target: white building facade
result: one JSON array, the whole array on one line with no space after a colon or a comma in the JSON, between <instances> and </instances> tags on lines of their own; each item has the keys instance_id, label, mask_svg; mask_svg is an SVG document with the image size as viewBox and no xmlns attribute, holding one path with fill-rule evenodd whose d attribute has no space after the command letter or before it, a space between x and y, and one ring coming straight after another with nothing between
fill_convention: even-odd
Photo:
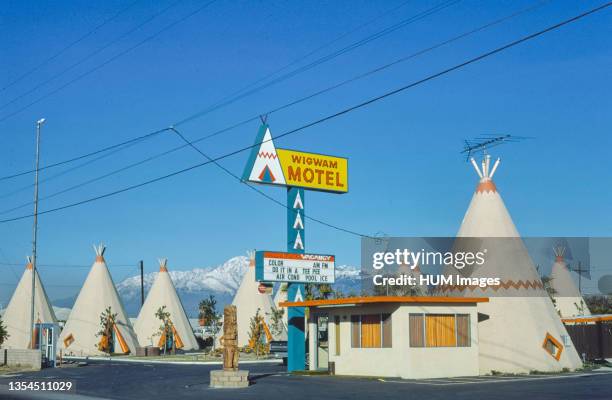
<instances>
[{"instance_id":1,"label":"white building facade","mask_svg":"<svg viewBox=\"0 0 612 400\"><path fill-rule=\"evenodd\" d=\"M477 303L489 301L485 298L388 297L360 297L329 300L316 300L297 303L284 303L285 306L309 306L308 320L309 370L328 369L339 375L390 377L416 379L479 375L478 320Z\"/></svg>"}]
</instances>

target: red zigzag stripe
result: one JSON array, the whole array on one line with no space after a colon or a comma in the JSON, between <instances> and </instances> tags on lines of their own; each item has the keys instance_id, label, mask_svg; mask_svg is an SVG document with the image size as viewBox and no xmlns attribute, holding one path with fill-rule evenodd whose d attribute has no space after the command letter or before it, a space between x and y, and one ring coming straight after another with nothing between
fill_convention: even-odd
<instances>
[{"instance_id":1,"label":"red zigzag stripe","mask_svg":"<svg viewBox=\"0 0 612 400\"><path fill-rule=\"evenodd\" d=\"M273 153L265 152L260 152L259 151L258 156L264 158L275 159L277 158L277 154Z\"/></svg>"},{"instance_id":2,"label":"red zigzag stripe","mask_svg":"<svg viewBox=\"0 0 612 400\"><path fill-rule=\"evenodd\" d=\"M497 292L501 288L507 289L511 288L518 289L522 288L529 289L529 288L536 289L545 289L541 281L536 280L530 281L524 280L526 281L521 280L517 281L509 280L508 281L499 283L501 285L493 286L489 286L485 288L482 288L477 285L446 285L439 289L440 292L444 293L449 291L456 290L462 291L467 289L471 291L478 289L492 289Z\"/></svg>"}]
</instances>

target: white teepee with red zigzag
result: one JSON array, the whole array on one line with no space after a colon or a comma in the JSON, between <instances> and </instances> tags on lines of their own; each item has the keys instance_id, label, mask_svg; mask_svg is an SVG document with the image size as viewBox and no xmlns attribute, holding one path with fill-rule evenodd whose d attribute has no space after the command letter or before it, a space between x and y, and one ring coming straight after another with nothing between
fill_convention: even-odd
<instances>
[{"instance_id":1,"label":"white teepee with red zigzag","mask_svg":"<svg viewBox=\"0 0 612 400\"><path fill-rule=\"evenodd\" d=\"M105 249L104 245L94 246L96 258L77 297L69 316L60 336L60 345L65 355L98 355L105 354L98 348L103 339L99 334L101 327L100 322L101 314L110 306L111 313L117 315L114 319L113 331L112 344L114 348L114 353L135 353L138 342L129 319L126 313L107 266L104 256Z\"/></svg>"},{"instance_id":2,"label":"white teepee with red zigzag","mask_svg":"<svg viewBox=\"0 0 612 400\"><path fill-rule=\"evenodd\" d=\"M256 281L255 272L255 251L248 251L249 265L231 304L237 306L238 344L239 347L245 346L249 344L249 335L251 319L255 316L258 309L268 328L270 328L272 309L275 308L273 299L268 289ZM281 340L278 337L272 340Z\"/></svg>"},{"instance_id":3,"label":"white teepee with red zigzag","mask_svg":"<svg viewBox=\"0 0 612 400\"><path fill-rule=\"evenodd\" d=\"M197 350L199 347L188 319L167 268L167 259L159 259L160 268L155 280L148 293L134 326L134 330L137 336L139 342L142 347L151 346L155 346L162 347L164 338L161 337L160 330L161 321L155 315L158 309L165 306L165 311L169 313L172 326L173 336L175 348L183 350Z\"/></svg>"},{"instance_id":4,"label":"white teepee with red zigzag","mask_svg":"<svg viewBox=\"0 0 612 400\"><path fill-rule=\"evenodd\" d=\"M3 316L3 320L9 336L3 344L1 348L12 349L24 349L32 347L30 342L31 332L31 309L32 277L33 269L31 257L27 257L27 264L24 272L6 309ZM57 323L57 320L39 276L38 271L35 272L34 323Z\"/></svg>"},{"instance_id":5,"label":"white teepee with red zigzag","mask_svg":"<svg viewBox=\"0 0 612 400\"><path fill-rule=\"evenodd\" d=\"M480 179L458 233L457 244L474 238L489 250L485 264L473 270L469 277L499 277L502 283L498 287L458 286L452 288L445 294L469 296L490 296L489 302L479 304L479 362L481 374L488 374L494 371L509 373L527 373L531 371L561 371L564 367L573 370L581 367L582 363L548 295L544 289L542 282L511 218L492 178L499 164L499 159L491 166L491 158L487 154L479 167L472 157L471 161Z\"/></svg>"},{"instance_id":6,"label":"white teepee with red zigzag","mask_svg":"<svg viewBox=\"0 0 612 400\"><path fill-rule=\"evenodd\" d=\"M589 309L573 279L572 274L564 258L565 248L561 246L553 248L555 256L555 261L552 267L550 276L551 280L550 285L554 292L553 296L555 300L555 307L563 318L582 316L590 316L591 314Z\"/></svg>"}]
</instances>

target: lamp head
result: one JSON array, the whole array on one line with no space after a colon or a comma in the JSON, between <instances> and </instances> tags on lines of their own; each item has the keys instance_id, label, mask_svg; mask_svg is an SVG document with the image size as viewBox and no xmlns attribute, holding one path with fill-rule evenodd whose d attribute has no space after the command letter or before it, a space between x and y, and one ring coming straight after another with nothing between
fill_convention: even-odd
<instances>
[{"instance_id":1,"label":"lamp head","mask_svg":"<svg viewBox=\"0 0 612 400\"><path fill-rule=\"evenodd\" d=\"M45 118L42 118L37 121L37 125L41 125L45 122Z\"/></svg>"}]
</instances>

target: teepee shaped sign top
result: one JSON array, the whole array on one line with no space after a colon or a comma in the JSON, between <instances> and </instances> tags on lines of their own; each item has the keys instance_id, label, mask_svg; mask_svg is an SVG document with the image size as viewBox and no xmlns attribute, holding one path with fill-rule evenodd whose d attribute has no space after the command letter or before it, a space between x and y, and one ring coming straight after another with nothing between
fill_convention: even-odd
<instances>
[{"instance_id":1,"label":"teepee shaped sign top","mask_svg":"<svg viewBox=\"0 0 612 400\"><path fill-rule=\"evenodd\" d=\"M268 126L263 124L257 137L258 146L255 146L251 155L252 159L250 161L252 164L250 171L245 170L245 179L252 182L281 185L285 185L285 180L278 156L277 151L273 142L270 130Z\"/></svg>"},{"instance_id":2,"label":"teepee shaped sign top","mask_svg":"<svg viewBox=\"0 0 612 400\"><path fill-rule=\"evenodd\" d=\"M306 188L306 189L340 193L348 193L348 160L345 158L285 149L277 149L274 144L269 126L264 123L260 127L241 180L255 183Z\"/></svg>"}]
</instances>

